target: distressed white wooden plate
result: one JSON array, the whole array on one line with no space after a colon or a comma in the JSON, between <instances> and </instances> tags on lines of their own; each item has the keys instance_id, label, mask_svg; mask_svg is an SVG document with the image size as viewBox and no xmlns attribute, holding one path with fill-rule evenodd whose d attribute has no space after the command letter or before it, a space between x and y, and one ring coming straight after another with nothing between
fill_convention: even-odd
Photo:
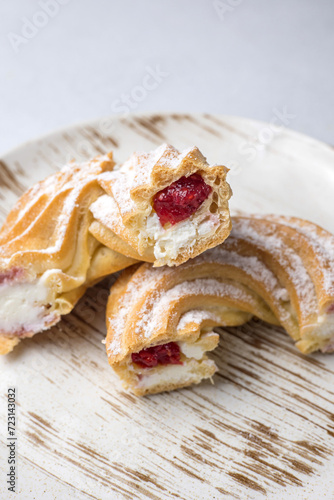
<instances>
[{"instance_id":1,"label":"distressed white wooden plate","mask_svg":"<svg viewBox=\"0 0 334 500\"><path fill-rule=\"evenodd\" d=\"M18 394L18 437L19 467L18 490L20 499L168 499L201 500L226 498L313 499L334 498L334 356L317 354L309 357L301 356L283 330L254 321L245 327L221 329L221 344L213 356L220 369L214 385L208 384L138 400L123 391L108 364L102 340L105 335L104 310L108 292L108 280L89 291L73 312L49 332L22 342L13 353L1 359L1 465L0 498L9 498L6 488L6 393L8 387L16 386ZM0 217L2 222L16 199L27 187L58 169L66 161L74 157L82 159L113 149L117 160L122 161L134 150L147 150L167 141L179 148L197 145L211 162L223 162L232 168L228 178L234 190L232 209L241 211L282 213L308 218L334 232L334 151L332 147L294 132L241 118L220 116L163 114L116 117L69 128L24 145L4 156L0 165Z\"/></svg>"}]
</instances>

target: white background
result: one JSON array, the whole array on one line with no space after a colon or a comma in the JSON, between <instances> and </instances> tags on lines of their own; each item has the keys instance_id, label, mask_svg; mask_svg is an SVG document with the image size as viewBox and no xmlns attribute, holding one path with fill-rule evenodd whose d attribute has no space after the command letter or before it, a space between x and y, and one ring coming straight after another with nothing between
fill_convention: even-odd
<instances>
[{"instance_id":1,"label":"white background","mask_svg":"<svg viewBox=\"0 0 334 500\"><path fill-rule=\"evenodd\" d=\"M126 111L174 111L224 113L268 121L285 109L289 116L285 125L333 144L334 122L334 0L69 0L1 0L0 31L1 38L0 59L0 154L19 144L60 127L110 114L119 109L120 101L132 93L135 97L126 107ZM154 89L143 89L143 82L148 81L149 67L152 71L158 66L165 75ZM41 14L43 4L53 4L53 14Z\"/></svg>"}]
</instances>

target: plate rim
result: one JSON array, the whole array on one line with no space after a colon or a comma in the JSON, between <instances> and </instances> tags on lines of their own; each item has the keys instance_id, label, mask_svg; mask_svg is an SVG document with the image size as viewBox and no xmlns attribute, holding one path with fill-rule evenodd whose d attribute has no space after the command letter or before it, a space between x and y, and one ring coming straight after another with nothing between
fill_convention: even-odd
<instances>
[{"instance_id":1,"label":"plate rim","mask_svg":"<svg viewBox=\"0 0 334 500\"><path fill-rule=\"evenodd\" d=\"M53 137L69 131L73 131L81 127L91 126L97 123L112 119L118 119L136 117L142 117L146 118L152 116L172 117L173 116L191 116L203 118L208 116L212 116L222 120L230 119L243 121L265 127L272 126L269 122L264 121L237 115L203 112L179 112L165 111L161 112L157 111L146 111L144 112L134 112L123 114L114 114L102 116L92 119L75 122L66 126L62 126L23 142L5 151L0 156L0 161L8 161L9 157L14 155L37 142L43 142ZM326 142L311 136L305 133L297 131L288 127L280 126L281 130L300 140L304 140L311 141L319 146L326 148L334 155L334 146Z\"/></svg>"}]
</instances>

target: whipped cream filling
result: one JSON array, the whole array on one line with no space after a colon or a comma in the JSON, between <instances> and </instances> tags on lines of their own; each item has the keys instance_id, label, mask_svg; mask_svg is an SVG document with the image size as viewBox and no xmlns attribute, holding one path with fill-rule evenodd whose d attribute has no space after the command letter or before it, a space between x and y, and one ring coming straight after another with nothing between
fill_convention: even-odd
<instances>
[{"instance_id":1,"label":"whipped cream filling","mask_svg":"<svg viewBox=\"0 0 334 500\"><path fill-rule=\"evenodd\" d=\"M205 349L201 343L194 343L192 344L184 342L179 342L180 351L188 358L192 358L196 360L200 360L203 356L205 352Z\"/></svg>"},{"instance_id":2,"label":"whipped cream filling","mask_svg":"<svg viewBox=\"0 0 334 500\"><path fill-rule=\"evenodd\" d=\"M203 367L205 367L205 371L213 372L215 365L214 361L203 358L206 351L214 349L218 343L217 334L211 331L201 335L199 339L195 342L187 342L181 341L177 342L180 348L181 353L186 357L182 365L162 365L149 369L145 369L141 370L137 373L138 377L137 387L141 389L146 389L155 387L160 385L185 384L195 383L199 378L201 373L203 379ZM130 366L133 370L134 365ZM201 371L198 370L201 365Z\"/></svg>"},{"instance_id":3,"label":"whipped cream filling","mask_svg":"<svg viewBox=\"0 0 334 500\"><path fill-rule=\"evenodd\" d=\"M147 217L145 230L142 233L142 237L153 240L154 244L154 254L155 258L165 264L170 259L176 259L183 248L189 248L193 247L198 239L208 238L215 233L220 224L220 220L218 216L211 213L209 209L212 202L212 197L209 197L203 204L200 210L200 213L196 213L187 219L165 229L162 227L157 214L153 212Z\"/></svg>"},{"instance_id":4,"label":"whipped cream filling","mask_svg":"<svg viewBox=\"0 0 334 500\"><path fill-rule=\"evenodd\" d=\"M151 389L158 386L165 386L186 384L190 384L199 381L198 362L192 359L182 365L167 365L160 368L164 369L157 370L148 374L143 374L137 384L137 388L144 389ZM200 364L205 367L206 371L215 371L215 365L214 361L207 359Z\"/></svg>"},{"instance_id":5,"label":"whipped cream filling","mask_svg":"<svg viewBox=\"0 0 334 500\"><path fill-rule=\"evenodd\" d=\"M334 337L334 314L324 314L318 317L318 322L311 326L313 326L312 332L316 333L317 337L325 339L326 338L330 337L332 334Z\"/></svg>"},{"instance_id":6,"label":"whipped cream filling","mask_svg":"<svg viewBox=\"0 0 334 500\"><path fill-rule=\"evenodd\" d=\"M196 360L201 360L208 349L208 341L210 345L210 337L216 338L218 334L211 332L203 333L197 341L192 343L184 342L182 341L178 342L179 347L181 352L188 358L192 358Z\"/></svg>"},{"instance_id":7,"label":"whipped cream filling","mask_svg":"<svg viewBox=\"0 0 334 500\"><path fill-rule=\"evenodd\" d=\"M49 289L46 285L44 276L32 282L6 284L0 285L0 332L18 334L20 333L39 330L43 328L45 324L45 307L48 303L49 295Z\"/></svg>"},{"instance_id":8,"label":"whipped cream filling","mask_svg":"<svg viewBox=\"0 0 334 500\"><path fill-rule=\"evenodd\" d=\"M321 348L322 352L330 352L334 350L334 314L325 314L318 317L318 322L316 326L316 334L320 342L324 340L328 339L323 347Z\"/></svg>"}]
</instances>

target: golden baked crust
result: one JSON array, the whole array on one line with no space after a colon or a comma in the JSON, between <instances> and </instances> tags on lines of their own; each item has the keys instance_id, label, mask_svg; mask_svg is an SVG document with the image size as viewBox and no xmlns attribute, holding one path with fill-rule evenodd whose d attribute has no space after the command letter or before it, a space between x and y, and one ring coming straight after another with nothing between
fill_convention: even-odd
<instances>
[{"instance_id":1,"label":"golden baked crust","mask_svg":"<svg viewBox=\"0 0 334 500\"><path fill-rule=\"evenodd\" d=\"M10 338L8 338L3 336L1 337L0 338L0 355L4 355L12 351L16 345L20 342L20 339L18 337Z\"/></svg>"},{"instance_id":2,"label":"golden baked crust","mask_svg":"<svg viewBox=\"0 0 334 500\"><path fill-rule=\"evenodd\" d=\"M230 233L231 227L228 205L231 191L226 179L227 168L221 165L209 165L196 146L181 153L171 146L164 144L150 153L135 153L118 169L100 176L99 181L105 193L90 207L95 219L90 228L91 233L102 243L117 251L136 259L154 263L154 266L178 265L210 248L222 243ZM152 201L156 194L182 177L189 176L197 172L212 189L210 196L197 211L185 221L179 223L165 231L155 218ZM171 243L176 241L177 231L187 230L192 227L193 235L191 241L181 243L179 249ZM204 222L207 222L207 232L201 231L204 227ZM172 249L165 249L167 237L167 243ZM163 238L164 242L159 246L159 239ZM153 231L151 227L152 223L157 224Z\"/></svg>"},{"instance_id":3,"label":"golden baked crust","mask_svg":"<svg viewBox=\"0 0 334 500\"><path fill-rule=\"evenodd\" d=\"M288 295L289 315L278 314L279 321L296 342L297 347L304 353L309 353L317 350L328 351L334 350L333 342L334 331L334 237L330 233L311 222L297 218L271 215L266 216L259 216L235 218L232 236L241 239L248 248L247 253L258 255L272 272L287 291ZM229 244L233 244L232 238Z\"/></svg>"},{"instance_id":4,"label":"golden baked crust","mask_svg":"<svg viewBox=\"0 0 334 500\"><path fill-rule=\"evenodd\" d=\"M68 313L83 294L88 286L105 276L134 263L134 259L128 259L114 251L103 247L88 231L93 219L89 207L103 192L97 180L99 175L115 168L111 153L82 164L71 163L60 171L37 184L23 195L9 214L0 232L0 300L11 301L11 295L27 291L28 297L21 300L26 304L30 294L36 294L37 288L41 294L35 300L45 302L38 305L40 309L33 323L22 316L15 322L8 318L0 318L0 331L1 353L9 352L17 343L19 338L27 337L56 323L62 315ZM36 305L32 300L32 308Z\"/></svg>"},{"instance_id":5,"label":"golden baked crust","mask_svg":"<svg viewBox=\"0 0 334 500\"><path fill-rule=\"evenodd\" d=\"M107 336L106 345L109 362L130 390L139 395L185 386L195 382L179 380L179 384L166 384L142 388L136 378L140 372L134 370L130 355L150 346L173 342L186 341L193 344L206 332L217 326L236 326L244 323L254 316L270 323L283 326L304 354L319 349L326 351L334 350L334 236L310 222L299 219L274 216L233 217L233 229L229 238L221 245L206 252L176 268L154 268L148 263L133 267L123 272L111 291L107 309ZM198 365L195 370L198 376L196 383L202 379Z\"/></svg>"}]
</instances>

